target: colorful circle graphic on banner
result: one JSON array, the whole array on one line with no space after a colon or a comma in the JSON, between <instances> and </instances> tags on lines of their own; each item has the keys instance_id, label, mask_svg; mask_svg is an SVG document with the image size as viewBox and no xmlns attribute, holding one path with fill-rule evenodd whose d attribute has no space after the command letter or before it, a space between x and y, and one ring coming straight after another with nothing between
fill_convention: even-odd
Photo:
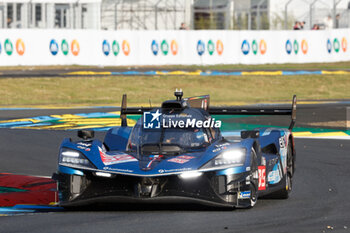
<instances>
[{"instance_id":1,"label":"colorful circle graphic on banner","mask_svg":"<svg viewBox=\"0 0 350 233\"><path fill-rule=\"evenodd\" d=\"M333 47L335 52L338 53L340 49L340 44L338 39L336 37L333 42Z\"/></svg>"},{"instance_id":2,"label":"colorful circle graphic on banner","mask_svg":"<svg viewBox=\"0 0 350 233\"><path fill-rule=\"evenodd\" d=\"M223 42L221 40L217 40L216 44L216 48L218 55L222 55L224 50Z\"/></svg>"},{"instance_id":3,"label":"colorful circle graphic on banner","mask_svg":"<svg viewBox=\"0 0 350 233\"><path fill-rule=\"evenodd\" d=\"M341 44L343 52L346 52L347 50L347 41L345 37L342 38L342 43Z\"/></svg>"},{"instance_id":4,"label":"colorful circle graphic on banner","mask_svg":"<svg viewBox=\"0 0 350 233\"><path fill-rule=\"evenodd\" d=\"M13 52L13 47L12 43L10 39L6 39L4 43L4 49L7 55L11 56Z\"/></svg>"},{"instance_id":5,"label":"colorful circle graphic on banner","mask_svg":"<svg viewBox=\"0 0 350 233\"><path fill-rule=\"evenodd\" d=\"M25 45L22 39L18 39L16 42L16 49L17 53L21 56L24 54L25 50Z\"/></svg>"},{"instance_id":6,"label":"colorful circle graphic on banner","mask_svg":"<svg viewBox=\"0 0 350 233\"><path fill-rule=\"evenodd\" d=\"M245 39L242 43L241 48L242 53L245 55L249 54L250 46L248 41L246 40Z\"/></svg>"},{"instance_id":7,"label":"colorful circle graphic on banner","mask_svg":"<svg viewBox=\"0 0 350 233\"><path fill-rule=\"evenodd\" d=\"M166 40L163 40L161 44L161 49L162 53L166 56L168 54L169 50L169 46Z\"/></svg>"},{"instance_id":8,"label":"colorful circle graphic on banner","mask_svg":"<svg viewBox=\"0 0 350 233\"><path fill-rule=\"evenodd\" d=\"M293 49L291 41L288 39L286 43L285 47L287 54L291 54L291 53Z\"/></svg>"},{"instance_id":9,"label":"colorful circle graphic on banner","mask_svg":"<svg viewBox=\"0 0 350 233\"><path fill-rule=\"evenodd\" d=\"M107 57L109 55L110 51L110 45L108 41L106 40L104 40L102 44L102 51Z\"/></svg>"},{"instance_id":10,"label":"colorful circle graphic on banner","mask_svg":"<svg viewBox=\"0 0 350 233\"><path fill-rule=\"evenodd\" d=\"M159 46L156 40L153 40L151 44L151 49L153 54L156 55L157 55L159 50Z\"/></svg>"},{"instance_id":11,"label":"colorful circle graphic on banner","mask_svg":"<svg viewBox=\"0 0 350 233\"><path fill-rule=\"evenodd\" d=\"M63 39L61 44L61 48L62 52L65 56L68 55L69 51L69 46L66 40L64 39Z\"/></svg>"},{"instance_id":12,"label":"colorful circle graphic on banner","mask_svg":"<svg viewBox=\"0 0 350 233\"><path fill-rule=\"evenodd\" d=\"M80 47L78 41L74 39L71 44L71 51L74 56L78 56L80 51Z\"/></svg>"},{"instance_id":13,"label":"colorful circle graphic on banner","mask_svg":"<svg viewBox=\"0 0 350 233\"><path fill-rule=\"evenodd\" d=\"M130 54L130 45L128 41L127 40L123 40L122 45L122 49L124 54L127 56Z\"/></svg>"},{"instance_id":14,"label":"colorful circle graphic on banner","mask_svg":"<svg viewBox=\"0 0 350 233\"><path fill-rule=\"evenodd\" d=\"M59 48L58 44L55 39L52 39L50 42L49 48L52 55L55 55L53 56L57 55L58 51L59 53Z\"/></svg>"},{"instance_id":15,"label":"colorful circle graphic on banner","mask_svg":"<svg viewBox=\"0 0 350 233\"><path fill-rule=\"evenodd\" d=\"M306 40L304 38L301 43L301 49L303 53L303 54L307 54L308 50L308 44Z\"/></svg>"},{"instance_id":16,"label":"colorful circle graphic on banner","mask_svg":"<svg viewBox=\"0 0 350 233\"><path fill-rule=\"evenodd\" d=\"M207 46L207 48L209 55L213 55L213 54L215 50L215 46L212 40L209 40Z\"/></svg>"},{"instance_id":17,"label":"colorful circle graphic on banner","mask_svg":"<svg viewBox=\"0 0 350 233\"><path fill-rule=\"evenodd\" d=\"M178 45L176 41L174 39L173 41L172 39L170 48L173 55L177 55L178 51Z\"/></svg>"},{"instance_id":18,"label":"colorful circle graphic on banner","mask_svg":"<svg viewBox=\"0 0 350 233\"><path fill-rule=\"evenodd\" d=\"M264 55L266 53L267 49L267 45L265 41L265 40L262 39L260 42L259 46L260 54Z\"/></svg>"},{"instance_id":19,"label":"colorful circle graphic on banner","mask_svg":"<svg viewBox=\"0 0 350 233\"><path fill-rule=\"evenodd\" d=\"M296 39L295 41L294 39L293 47L295 55L296 54L298 54L299 48L299 44Z\"/></svg>"},{"instance_id":20,"label":"colorful circle graphic on banner","mask_svg":"<svg viewBox=\"0 0 350 233\"><path fill-rule=\"evenodd\" d=\"M118 55L120 50L119 43L115 40L114 39L112 46L112 50L114 55L117 56Z\"/></svg>"},{"instance_id":21,"label":"colorful circle graphic on banner","mask_svg":"<svg viewBox=\"0 0 350 233\"><path fill-rule=\"evenodd\" d=\"M329 38L327 41L327 49L328 53L331 53L332 51L332 44Z\"/></svg>"},{"instance_id":22,"label":"colorful circle graphic on banner","mask_svg":"<svg viewBox=\"0 0 350 233\"><path fill-rule=\"evenodd\" d=\"M197 52L199 56L202 56L204 54L205 50L205 45L203 41L202 40L198 40L197 45Z\"/></svg>"},{"instance_id":23,"label":"colorful circle graphic on banner","mask_svg":"<svg viewBox=\"0 0 350 233\"><path fill-rule=\"evenodd\" d=\"M256 41L257 40L253 40L252 45L252 51L254 55L256 55L258 51L258 45Z\"/></svg>"}]
</instances>

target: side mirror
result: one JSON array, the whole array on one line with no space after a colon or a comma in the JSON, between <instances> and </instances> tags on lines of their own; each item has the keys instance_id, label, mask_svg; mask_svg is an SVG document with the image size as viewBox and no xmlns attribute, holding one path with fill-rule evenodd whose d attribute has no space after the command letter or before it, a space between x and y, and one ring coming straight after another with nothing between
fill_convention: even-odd
<instances>
[{"instance_id":1,"label":"side mirror","mask_svg":"<svg viewBox=\"0 0 350 233\"><path fill-rule=\"evenodd\" d=\"M94 136L94 131L88 130L79 130L77 134L78 137L84 139L82 140L87 140L93 138Z\"/></svg>"},{"instance_id":2,"label":"side mirror","mask_svg":"<svg viewBox=\"0 0 350 233\"><path fill-rule=\"evenodd\" d=\"M250 130L248 131L241 131L241 137L242 139L253 138L258 138L260 134L260 132L256 130Z\"/></svg>"}]
</instances>

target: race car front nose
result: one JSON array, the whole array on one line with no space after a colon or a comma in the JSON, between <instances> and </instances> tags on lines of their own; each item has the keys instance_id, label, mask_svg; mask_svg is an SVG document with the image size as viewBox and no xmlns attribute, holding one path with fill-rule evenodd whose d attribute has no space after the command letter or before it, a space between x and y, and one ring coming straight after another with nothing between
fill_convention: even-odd
<instances>
[{"instance_id":1,"label":"race car front nose","mask_svg":"<svg viewBox=\"0 0 350 233\"><path fill-rule=\"evenodd\" d=\"M64 205L75 203L88 200L95 200L99 198L111 198L115 201L119 197L123 199L127 198L144 200L149 199L178 197L233 205L237 202L237 190L244 189L245 177L233 177L232 175L228 178L222 175L218 176L216 172L190 173L184 173L180 175L176 175L155 177L139 177L123 175L115 175L115 177L96 176L95 172L84 172L84 176L71 174L58 173L58 177L60 203Z\"/></svg>"}]
</instances>

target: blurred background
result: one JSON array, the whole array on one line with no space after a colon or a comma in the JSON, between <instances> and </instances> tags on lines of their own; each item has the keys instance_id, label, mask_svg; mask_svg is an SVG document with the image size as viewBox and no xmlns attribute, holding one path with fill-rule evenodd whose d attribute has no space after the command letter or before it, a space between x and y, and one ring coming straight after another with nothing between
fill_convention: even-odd
<instances>
[{"instance_id":1,"label":"blurred background","mask_svg":"<svg viewBox=\"0 0 350 233\"><path fill-rule=\"evenodd\" d=\"M164 30L185 29L198 30L203 29L224 30L266 30L319 29L348 28L350 24L350 0L344 0L6 0L1 0L0 5L0 28L28 28L51 29L55 28L70 29L92 29L115 30Z\"/></svg>"}]
</instances>

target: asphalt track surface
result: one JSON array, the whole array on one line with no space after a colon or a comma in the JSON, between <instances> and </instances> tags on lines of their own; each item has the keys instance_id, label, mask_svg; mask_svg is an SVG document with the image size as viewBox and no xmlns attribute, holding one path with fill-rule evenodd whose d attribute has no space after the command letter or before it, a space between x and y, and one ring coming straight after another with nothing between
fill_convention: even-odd
<instances>
[{"instance_id":1,"label":"asphalt track surface","mask_svg":"<svg viewBox=\"0 0 350 233\"><path fill-rule=\"evenodd\" d=\"M288 200L261 199L254 208L246 210L232 210L183 205L171 206L167 205L139 206L114 206L54 213L40 213L17 216L0 217L0 233L23 232L161 232L282 232L350 232L350 203L347 196L350 191L349 169L350 165L350 141L345 140L311 139L296 139L297 161L292 194ZM76 137L76 131L57 131L0 129L0 164L1 172L10 172L19 174L46 175L50 176L56 169L58 148L60 143L64 137ZM97 133L96 138L103 139L105 133Z\"/></svg>"},{"instance_id":2,"label":"asphalt track surface","mask_svg":"<svg viewBox=\"0 0 350 233\"><path fill-rule=\"evenodd\" d=\"M136 72L162 71L164 70L169 72L176 71L194 72L199 69L195 69L186 67L173 68L171 67L165 67L161 68L157 67L75 67L44 69L35 69L31 67L22 67L24 68L16 69L0 70L0 78L26 78L49 77L63 77L71 77L92 76L90 77L99 76L106 76L106 72L110 72L113 76L124 74L131 75L141 75ZM257 70L243 69L226 69L224 70L220 70L220 72L228 73L233 72L246 72L244 71L252 72L259 71L268 72L281 71L281 69L261 69ZM302 69L300 74L307 74L307 72L312 72L319 71L321 72L316 74L320 74L323 73L318 69ZM292 69L283 69L283 71L290 72L298 72L298 70ZM200 69L204 72L208 72L217 71L210 69L208 70L203 68L204 69ZM327 69L325 70L330 72L334 71L339 71L339 69ZM84 72L81 74L69 74L72 72ZM349 72L350 69L340 69L345 72Z\"/></svg>"}]
</instances>

